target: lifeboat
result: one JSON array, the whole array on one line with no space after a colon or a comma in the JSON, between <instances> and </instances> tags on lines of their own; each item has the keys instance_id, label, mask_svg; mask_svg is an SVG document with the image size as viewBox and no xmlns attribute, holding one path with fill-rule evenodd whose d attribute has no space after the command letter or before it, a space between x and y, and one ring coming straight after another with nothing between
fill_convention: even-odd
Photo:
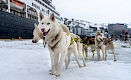
<instances>
[{"instance_id":1,"label":"lifeboat","mask_svg":"<svg viewBox=\"0 0 131 80\"><path fill-rule=\"evenodd\" d=\"M10 7L15 9L22 10L23 10L24 6L24 3L17 0L10 0Z\"/></svg>"}]
</instances>

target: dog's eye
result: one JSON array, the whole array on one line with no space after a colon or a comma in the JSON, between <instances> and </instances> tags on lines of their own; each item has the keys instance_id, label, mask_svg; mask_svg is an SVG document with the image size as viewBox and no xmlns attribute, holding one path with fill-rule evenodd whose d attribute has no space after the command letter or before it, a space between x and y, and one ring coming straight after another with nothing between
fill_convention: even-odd
<instances>
[{"instance_id":1,"label":"dog's eye","mask_svg":"<svg viewBox=\"0 0 131 80\"><path fill-rule=\"evenodd\" d=\"M43 25L45 23L42 22L41 24Z\"/></svg>"},{"instance_id":2,"label":"dog's eye","mask_svg":"<svg viewBox=\"0 0 131 80\"><path fill-rule=\"evenodd\" d=\"M48 26L50 23L47 23Z\"/></svg>"}]
</instances>

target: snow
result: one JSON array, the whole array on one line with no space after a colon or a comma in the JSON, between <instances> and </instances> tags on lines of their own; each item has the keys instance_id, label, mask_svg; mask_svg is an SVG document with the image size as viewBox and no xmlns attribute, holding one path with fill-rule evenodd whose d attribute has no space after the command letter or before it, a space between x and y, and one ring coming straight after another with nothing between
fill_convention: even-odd
<instances>
[{"instance_id":1,"label":"snow","mask_svg":"<svg viewBox=\"0 0 131 80\"><path fill-rule=\"evenodd\" d=\"M85 67L79 68L77 64L73 55L71 57L71 61L69 67L69 69L65 70L65 65L63 64L62 68L62 72L60 77L55 77L54 75L50 75L49 72L50 68L51 70L51 65L49 53L48 49L43 47L42 40L41 40L37 43L32 43L31 40L25 40L21 41L0 41L0 80L57 80L55 79L60 80L131 80L131 48L123 48L120 46L126 43L118 42L120 41L114 42L115 47L115 51L117 60L115 63L113 60L113 55L111 51L108 51L107 61L102 61L102 60L98 62L97 59L96 53L95 51L95 56L94 58L90 60L86 60L86 62L87 66ZM83 64L81 59L79 59L80 63ZM91 52L89 52L89 53L91 57Z\"/></svg>"}]
</instances>

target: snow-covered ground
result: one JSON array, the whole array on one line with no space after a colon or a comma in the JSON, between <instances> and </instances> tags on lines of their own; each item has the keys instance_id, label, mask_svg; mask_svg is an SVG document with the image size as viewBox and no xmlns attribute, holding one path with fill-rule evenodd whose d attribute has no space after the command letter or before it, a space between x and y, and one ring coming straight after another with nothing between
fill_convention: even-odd
<instances>
[{"instance_id":1,"label":"snow-covered ground","mask_svg":"<svg viewBox=\"0 0 131 80\"><path fill-rule=\"evenodd\" d=\"M122 48L121 45L125 43L115 42L114 41L115 47L115 51L117 59L117 62L113 62L113 53L112 55L111 51L108 51L107 61L95 61L97 60L96 56L96 52L95 51L95 56L94 58L90 60L86 60L86 62L87 66L85 67L79 68L75 60L73 55L71 56L71 60L68 71L65 69L65 65L63 64L62 68L62 72L60 77L56 77L52 75L49 74L49 70L51 67L49 53L48 49L43 47L42 42L43 41L39 41L39 43L34 44L30 41L32 40L27 40L23 41L0 41L0 80L131 80L131 48ZM83 64L81 59L79 59L80 63ZM91 52L88 53L91 55Z\"/></svg>"}]
</instances>

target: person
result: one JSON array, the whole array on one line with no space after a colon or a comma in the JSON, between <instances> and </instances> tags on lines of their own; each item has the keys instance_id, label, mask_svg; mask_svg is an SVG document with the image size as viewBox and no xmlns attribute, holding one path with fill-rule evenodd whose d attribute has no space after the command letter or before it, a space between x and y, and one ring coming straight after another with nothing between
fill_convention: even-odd
<instances>
[{"instance_id":1,"label":"person","mask_svg":"<svg viewBox=\"0 0 131 80\"><path fill-rule=\"evenodd\" d=\"M111 41L113 41L113 33L111 36Z\"/></svg>"},{"instance_id":2,"label":"person","mask_svg":"<svg viewBox=\"0 0 131 80\"><path fill-rule=\"evenodd\" d=\"M119 40L122 41L123 39L122 40L122 35L121 33Z\"/></svg>"},{"instance_id":3,"label":"person","mask_svg":"<svg viewBox=\"0 0 131 80\"><path fill-rule=\"evenodd\" d=\"M124 43L125 41L125 44L128 39L128 31L126 29L125 34L125 36L124 40L125 38Z\"/></svg>"}]
</instances>

